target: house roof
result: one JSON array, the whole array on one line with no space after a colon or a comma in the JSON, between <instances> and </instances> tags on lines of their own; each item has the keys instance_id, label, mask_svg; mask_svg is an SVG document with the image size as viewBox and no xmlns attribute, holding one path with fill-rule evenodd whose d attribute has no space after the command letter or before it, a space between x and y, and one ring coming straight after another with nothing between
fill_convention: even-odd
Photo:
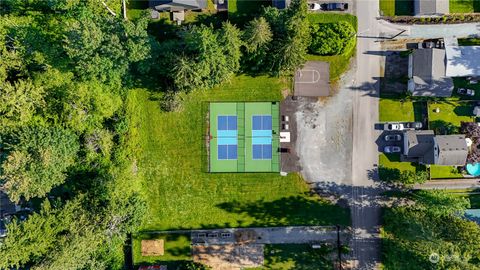
<instances>
[{"instance_id":1,"label":"house roof","mask_svg":"<svg viewBox=\"0 0 480 270\"><path fill-rule=\"evenodd\" d=\"M449 13L449 0L415 0L414 3L414 15L418 16L427 15L432 15L445 14Z\"/></svg>"},{"instance_id":2,"label":"house roof","mask_svg":"<svg viewBox=\"0 0 480 270\"><path fill-rule=\"evenodd\" d=\"M272 6L278 9L284 9L288 8L289 4L290 6L291 0L272 0Z\"/></svg>"},{"instance_id":3,"label":"house roof","mask_svg":"<svg viewBox=\"0 0 480 270\"><path fill-rule=\"evenodd\" d=\"M480 60L477 58L480 53L480 46L459 46L457 38L445 38L445 45L447 62L446 69L446 75L450 77L480 76Z\"/></svg>"},{"instance_id":4,"label":"house roof","mask_svg":"<svg viewBox=\"0 0 480 270\"><path fill-rule=\"evenodd\" d=\"M436 157L435 164L439 165L462 166L466 164L467 157L468 153L468 149L467 144L465 139L465 135L440 135L435 137L438 149L438 156Z\"/></svg>"},{"instance_id":5,"label":"house roof","mask_svg":"<svg viewBox=\"0 0 480 270\"><path fill-rule=\"evenodd\" d=\"M161 11L175 11L188 10L205 9L207 6L207 0L150 0L149 3L150 8L155 9Z\"/></svg>"},{"instance_id":6,"label":"house roof","mask_svg":"<svg viewBox=\"0 0 480 270\"><path fill-rule=\"evenodd\" d=\"M434 164L434 143L435 145L434 138L435 136L433 130L409 130L405 132L406 148L407 148L405 154L410 158L414 158L418 159L421 163L428 164Z\"/></svg>"},{"instance_id":7,"label":"house roof","mask_svg":"<svg viewBox=\"0 0 480 270\"><path fill-rule=\"evenodd\" d=\"M414 84L413 91L413 96L428 96L447 97L451 96L454 87L452 79L446 75L446 54L444 49L418 49L413 51L412 58L412 80Z\"/></svg>"}]
</instances>

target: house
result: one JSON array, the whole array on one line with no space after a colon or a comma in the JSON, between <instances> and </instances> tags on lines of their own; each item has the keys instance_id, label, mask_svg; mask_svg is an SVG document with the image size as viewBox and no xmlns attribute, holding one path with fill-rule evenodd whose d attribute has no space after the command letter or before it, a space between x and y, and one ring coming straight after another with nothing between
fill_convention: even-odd
<instances>
[{"instance_id":1,"label":"house","mask_svg":"<svg viewBox=\"0 0 480 270\"><path fill-rule=\"evenodd\" d=\"M414 15L417 16L422 16L441 15L449 13L449 0L414 0Z\"/></svg>"},{"instance_id":2,"label":"house","mask_svg":"<svg viewBox=\"0 0 480 270\"><path fill-rule=\"evenodd\" d=\"M436 136L432 130L409 130L404 132L404 149L403 153L404 157L410 161L417 162L420 164L428 165L465 166L467 160L468 150L465 135L438 135Z\"/></svg>"},{"instance_id":3,"label":"house","mask_svg":"<svg viewBox=\"0 0 480 270\"><path fill-rule=\"evenodd\" d=\"M444 97L450 97L453 91L454 87L452 78L446 75L446 51L443 49L432 48L430 49L416 49L409 56L408 74L409 78L408 85L408 90L415 96Z\"/></svg>"},{"instance_id":4,"label":"house","mask_svg":"<svg viewBox=\"0 0 480 270\"><path fill-rule=\"evenodd\" d=\"M457 38L444 38L445 48L431 48L425 49L423 48L414 50L409 56L408 71L409 82L408 80L408 90L415 96L442 97L447 97L451 96L454 86L452 78L461 77L480 77L480 61L478 57L480 54L480 46L459 46Z\"/></svg>"}]
</instances>

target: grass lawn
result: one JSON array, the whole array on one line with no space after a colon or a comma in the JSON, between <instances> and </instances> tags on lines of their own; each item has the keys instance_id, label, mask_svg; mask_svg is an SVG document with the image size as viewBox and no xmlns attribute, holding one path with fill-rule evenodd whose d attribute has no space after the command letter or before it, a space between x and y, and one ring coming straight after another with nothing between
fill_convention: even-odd
<instances>
[{"instance_id":1,"label":"grass lawn","mask_svg":"<svg viewBox=\"0 0 480 270\"><path fill-rule=\"evenodd\" d=\"M452 99L465 100L480 100L480 83L474 84L470 84L468 80L465 78L453 78L454 85L455 89L457 88L467 88L475 90L475 96L472 97L468 96L458 95L456 91L456 89L452 95ZM480 39L476 40L470 39L468 41L464 41L474 45L473 43L479 42L479 46L480 44Z\"/></svg>"},{"instance_id":2,"label":"grass lawn","mask_svg":"<svg viewBox=\"0 0 480 270\"><path fill-rule=\"evenodd\" d=\"M389 99L383 98L380 99L379 108L380 120L381 122L398 121L415 121L415 116L414 103L410 101L401 102L400 100L396 99Z\"/></svg>"},{"instance_id":3,"label":"grass lawn","mask_svg":"<svg viewBox=\"0 0 480 270\"><path fill-rule=\"evenodd\" d=\"M401 16L405 15L406 16L413 15L413 0L380 0L380 9L383 13L383 16Z\"/></svg>"},{"instance_id":4,"label":"grass lawn","mask_svg":"<svg viewBox=\"0 0 480 270\"><path fill-rule=\"evenodd\" d=\"M153 94L141 89L132 91L130 100L136 104L130 106L139 117L138 126L142 152L138 162L138 170L144 180L143 192L148 204L148 212L142 227L143 230L155 230L230 227L291 225L316 225L349 224L349 211L331 204L316 196L309 195L309 187L298 174L289 174L286 178L276 173L205 173L205 166L207 157L205 152L206 112L208 101L236 101L281 100L281 90L286 88L286 83L278 79L263 76L254 78L243 75L235 78L229 83L217 88L205 91L197 91L179 96L182 101L177 112L165 112L161 111L161 94Z\"/></svg>"},{"instance_id":5,"label":"grass lawn","mask_svg":"<svg viewBox=\"0 0 480 270\"><path fill-rule=\"evenodd\" d=\"M445 166L431 165L430 168L430 177L433 179L440 179L459 178L463 178L462 174L458 172L458 169L452 166Z\"/></svg>"},{"instance_id":6,"label":"grass lawn","mask_svg":"<svg viewBox=\"0 0 480 270\"><path fill-rule=\"evenodd\" d=\"M471 13L480 11L480 1L478 0L450 0L450 13Z\"/></svg>"},{"instance_id":7,"label":"grass lawn","mask_svg":"<svg viewBox=\"0 0 480 270\"><path fill-rule=\"evenodd\" d=\"M379 155L379 164L384 167L387 168L393 169L397 169L403 172L404 171L411 171L415 172L416 171L418 166L409 162L402 162L401 163L399 154L385 154L383 153Z\"/></svg>"},{"instance_id":8,"label":"grass lawn","mask_svg":"<svg viewBox=\"0 0 480 270\"><path fill-rule=\"evenodd\" d=\"M461 46L479 46L480 44L480 38L464 38L462 39L458 39L458 44ZM461 79L459 78L454 78L454 80L457 79Z\"/></svg>"},{"instance_id":9,"label":"grass lawn","mask_svg":"<svg viewBox=\"0 0 480 270\"><path fill-rule=\"evenodd\" d=\"M473 110L473 106L467 103L463 102L449 101L444 101L446 102L429 103L429 122L430 128L438 131L446 127L450 122L455 128L459 128L462 121L466 122L470 122L474 120L474 117L472 116ZM441 109L439 113L433 111L437 108ZM445 133L441 131L436 133L438 134ZM454 130L452 133L456 133Z\"/></svg>"},{"instance_id":10,"label":"grass lawn","mask_svg":"<svg viewBox=\"0 0 480 270\"><path fill-rule=\"evenodd\" d=\"M191 242L189 234L139 234L141 235L136 235L133 241L133 253L135 265L139 265L160 263L164 265L175 266L182 262L192 260L191 251ZM162 239L164 240L164 256L142 256L141 249L141 240Z\"/></svg>"},{"instance_id":11,"label":"grass lawn","mask_svg":"<svg viewBox=\"0 0 480 270\"><path fill-rule=\"evenodd\" d=\"M301 270L333 269L333 263L330 259L326 258L331 251L331 248L312 249L310 244L277 244L275 245L266 245L264 253L265 255L264 267L258 268L250 268L250 270L273 269L292 270L296 269Z\"/></svg>"},{"instance_id":12,"label":"grass lawn","mask_svg":"<svg viewBox=\"0 0 480 270\"><path fill-rule=\"evenodd\" d=\"M310 54L307 56L307 60L316 61L325 61L330 63L330 79L332 82L337 81L344 72L348 69L350 65L350 61L351 57L355 54L355 46L353 46L350 51L348 51L341 55L327 56L323 56ZM311 24L324 23L332 23L341 21L345 21L349 23L357 30L357 17L349 14L318 13L308 13L308 19Z\"/></svg>"}]
</instances>

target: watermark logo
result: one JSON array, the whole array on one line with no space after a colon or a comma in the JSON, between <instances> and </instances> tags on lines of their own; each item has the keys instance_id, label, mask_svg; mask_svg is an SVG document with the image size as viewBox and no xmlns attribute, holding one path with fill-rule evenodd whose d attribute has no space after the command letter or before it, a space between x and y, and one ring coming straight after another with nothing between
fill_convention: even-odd
<instances>
[{"instance_id":1,"label":"watermark logo","mask_svg":"<svg viewBox=\"0 0 480 270\"><path fill-rule=\"evenodd\" d=\"M434 264L437 264L440 260L440 255L437 253L431 253L429 256L429 261Z\"/></svg>"}]
</instances>

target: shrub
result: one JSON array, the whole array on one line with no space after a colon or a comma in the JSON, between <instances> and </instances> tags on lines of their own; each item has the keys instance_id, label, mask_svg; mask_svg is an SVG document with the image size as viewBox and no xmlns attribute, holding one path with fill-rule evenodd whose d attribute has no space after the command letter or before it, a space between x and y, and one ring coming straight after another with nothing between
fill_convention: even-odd
<instances>
[{"instance_id":1,"label":"shrub","mask_svg":"<svg viewBox=\"0 0 480 270\"><path fill-rule=\"evenodd\" d=\"M345 53L354 43L354 38L355 30L352 25L347 22L342 21L337 23L317 24L311 25L311 42L309 48L310 52L315 54L322 55L339 55Z\"/></svg>"}]
</instances>

